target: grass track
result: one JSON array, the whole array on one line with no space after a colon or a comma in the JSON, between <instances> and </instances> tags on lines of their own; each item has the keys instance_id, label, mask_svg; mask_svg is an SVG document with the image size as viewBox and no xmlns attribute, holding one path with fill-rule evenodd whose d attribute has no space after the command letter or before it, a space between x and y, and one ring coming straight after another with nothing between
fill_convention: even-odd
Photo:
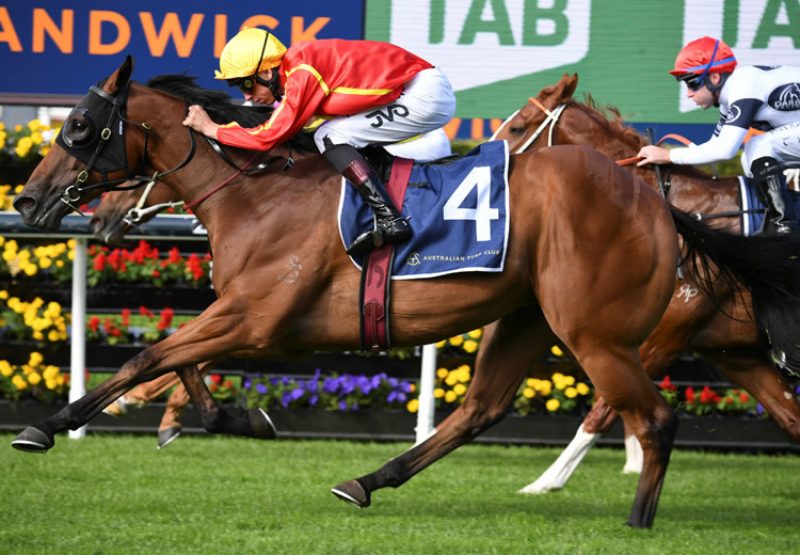
<instances>
[{"instance_id":1,"label":"grass track","mask_svg":"<svg viewBox=\"0 0 800 555\"><path fill-rule=\"evenodd\" d=\"M5 472L0 484L0 553L149 553L369 554L612 553L689 553L798 553L797 513L800 508L800 458L795 456L731 455L679 451L675 452L653 531L631 530L624 526L634 494L636 477L621 475L622 451L595 448L564 491L536 498L514 494L554 460L557 449L471 445L460 449L399 488L382 490L373 495L373 506L361 511L337 500L328 492L332 485L375 469L408 445L320 441L259 441L214 437L184 437L162 452L156 452L154 436L91 435L79 442L59 436L56 447L44 457L17 452L8 446L13 436L0 433L0 463Z\"/></svg>"}]
</instances>

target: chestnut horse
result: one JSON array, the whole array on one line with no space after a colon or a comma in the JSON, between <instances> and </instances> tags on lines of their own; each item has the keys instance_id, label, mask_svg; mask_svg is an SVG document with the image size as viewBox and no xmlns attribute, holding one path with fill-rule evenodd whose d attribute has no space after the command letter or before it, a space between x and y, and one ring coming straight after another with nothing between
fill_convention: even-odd
<instances>
[{"instance_id":1,"label":"chestnut horse","mask_svg":"<svg viewBox=\"0 0 800 555\"><path fill-rule=\"evenodd\" d=\"M775 266L797 281L797 261L791 258L800 246L765 238L742 238L715 231L667 205L659 195L604 156L587 147L561 146L514 157L508 173L510 206L525 217L512 217L504 272L457 274L421 281L400 281L394 286L391 322L397 346L424 344L499 320L482 345L481 366L463 403L430 438L393 459L377 471L334 487L333 494L360 507L369 506L374 490L395 487L503 418L527 369L558 337L570 350L606 401L618 411L643 446L644 462L628 523L639 528L652 526L678 420L640 366L639 347L659 321L671 298L679 253L676 226L684 239L691 264L700 252L706 265L691 269L710 276L708 264L746 278L752 287L767 285ZM54 446L54 434L82 426L131 387L176 369L196 405L216 415L219 430L264 438L273 435L258 413L229 414L216 407L195 365L227 356L296 357L322 349L356 349L359 345L359 274L340 244L335 214L342 179L318 153L298 153L287 144L272 150L271 155L295 158L293 170L283 172L278 165L258 177L236 172L205 142L181 125L189 98L180 98L131 82L132 61L130 57L99 87L94 87L64 123L60 142L44 158L13 203L27 224L55 230L66 213L130 178L135 167L141 181L161 180L194 207L195 214L207 229L215 257L214 286L219 298L203 313L169 337L137 354L110 378L64 409L21 432L11 445L24 451L43 452ZM753 257L742 258L743 247L756 242L764 246ZM224 190L208 182L224 178ZM234 154L241 163L253 154ZM108 122L102 132L95 122Z\"/></svg>"},{"instance_id":2,"label":"chestnut horse","mask_svg":"<svg viewBox=\"0 0 800 555\"><path fill-rule=\"evenodd\" d=\"M772 362L766 337L771 337L779 352L794 353L784 361L795 372L799 371L794 338L798 336L798 320L784 321L777 333L760 328L754 320L750 292L716 287L714 299L698 293L698 287L689 279L677 281L669 307L653 333L642 344L639 355L650 378L658 378L688 350L698 353L722 371L727 379L750 392L765 408L771 417L796 441L800 441L800 409L793 392L780 371ZM577 75L566 75L555 85L544 89L532 100L527 103L498 129L495 137L508 140L512 152L561 144L590 146L616 160L633 157L647 141L634 130L623 126L619 114L612 109L616 119L610 120L593 106L592 102L580 103L572 98L578 82ZM669 166L662 169L669 183L668 200L674 205L735 233L740 233L738 194L739 182L737 177L716 179L690 167ZM575 438L562 455L541 477L521 490L522 493L540 493L562 488L590 448L613 424L617 415L603 399L599 398L583 422ZM627 166L631 172L657 190L656 175L652 167ZM625 469L633 470L630 460Z\"/></svg>"}]
</instances>

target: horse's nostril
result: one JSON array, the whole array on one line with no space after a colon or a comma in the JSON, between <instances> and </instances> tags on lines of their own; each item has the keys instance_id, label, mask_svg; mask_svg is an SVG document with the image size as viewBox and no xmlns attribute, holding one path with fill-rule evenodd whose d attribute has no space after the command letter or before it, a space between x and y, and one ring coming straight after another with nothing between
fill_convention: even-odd
<instances>
[{"instance_id":1,"label":"horse's nostril","mask_svg":"<svg viewBox=\"0 0 800 555\"><path fill-rule=\"evenodd\" d=\"M12 203L14 207L19 213L24 214L33 210L36 204L35 200L31 197L27 196L18 196Z\"/></svg>"}]
</instances>

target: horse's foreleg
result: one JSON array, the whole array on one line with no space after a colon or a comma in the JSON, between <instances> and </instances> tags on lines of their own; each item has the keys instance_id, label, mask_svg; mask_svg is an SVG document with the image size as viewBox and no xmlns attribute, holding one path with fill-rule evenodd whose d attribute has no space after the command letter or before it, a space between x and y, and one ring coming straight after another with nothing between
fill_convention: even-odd
<instances>
[{"instance_id":1,"label":"horse's foreleg","mask_svg":"<svg viewBox=\"0 0 800 555\"><path fill-rule=\"evenodd\" d=\"M217 359L226 354L246 347L246 330L242 329L242 317L235 300L219 299L200 315L171 336L139 353L129 361L113 376L90 391L80 399L71 403L54 415L20 433L11 445L19 449L36 452L46 451L54 445L54 434L69 429L77 429L84 425L112 401L136 385L155 379L173 369L194 365L201 361Z\"/></svg>"},{"instance_id":2,"label":"horse's foreleg","mask_svg":"<svg viewBox=\"0 0 800 555\"><path fill-rule=\"evenodd\" d=\"M344 500L361 507L369 506L372 492L385 487L398 487L422 470L458 447L468 442L504 417L520 385L530 366L552 343L552 335L537 308L529 306L518 310L500 320L495 328L484 335L472 380L462 405L438 426L435 433L423 442L390 461L377 471L340 484L331 490L334 494Z\"/></svg>"},{"instance_id":3,"label":"horse's foreleg","mask_svg":"<svg viewBox=\"0 0 800 555\"><path fill-rule=\"evenodd\" d=\"M518 493L527 494L539 494L562 489L583 459L595 443L611 426L618 416L602 398L598 397L593 406L582 422L570 443L548 469L539 476L535 481L520 489Z\"/></svg>"},{"instance_id":4,"label":"horse's foreleg","mask_svg":"<svg viewBox=\"0 0 800 555\"><path fill-rule=\"evenodd\" d=\"M102 411L113 416L121 416L125 414L128 406L134 406L138 408L151 401L157 398L180 381L176 373L170 372L152 381L140 384L117 399Z\"/></svg>"}]
</instances>

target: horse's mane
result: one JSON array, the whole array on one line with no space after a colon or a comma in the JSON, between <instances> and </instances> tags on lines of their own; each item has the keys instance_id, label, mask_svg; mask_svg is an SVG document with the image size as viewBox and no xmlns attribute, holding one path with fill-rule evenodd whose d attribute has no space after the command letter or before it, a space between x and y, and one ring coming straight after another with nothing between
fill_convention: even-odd
<instances>
[{"instance_id":1,"label":"horse's mane","mask_svg":"<svg viewBox=\"0 0 800 555\"><path fill-rule=\"evenodd\" d=\"M147 82L146 86L179 98L190 104L196 104L204 108L214 122L220 124L235 122L245 128L251 128L262 124L272 116L273 108L265 106L245 106L235 103L231 97L223 91L206 89L196 84L196 77L188 76L184 74L166 74L154 77ZM303 133L299 133L288 141L295 148L303 151L317 152L313 139Z\"/></svg>"},{"instance_id":2,"label":"horse's mane","mask_svg":"<svg viewBox=\"0 0 800 555\"><path fill-rule=\"evenodd\" d=\"M205 89L196 84L196 77L189 76L184 74L168 74L154 77L147 82L146 86L180 98L191 104L196 104L204 108L215 123L222 124L235 122L244 127L254 127L263 123L272 115L272 107L256 107L244 106L234 103L232 97L222 91Z\"/></svg>"},{"instance_id":3,"label":"horse's mane","mask_svg":"<svg viewBox=\"0 0 800 555\"><path fill-rule=\"evenodd\" d=\"M580 102L574 99L569 99L568 104L579 107L583 106L587 115L602 123L623 140L633 142L638 149L650 143L644 136L633 128L625 125L620 110L612 105L601 105L594 99L590 93L584 93L584 101ZM692 177L711 179L711 175L693 166L672 164L673 172Z\"/></svg>"}]
</instances>

